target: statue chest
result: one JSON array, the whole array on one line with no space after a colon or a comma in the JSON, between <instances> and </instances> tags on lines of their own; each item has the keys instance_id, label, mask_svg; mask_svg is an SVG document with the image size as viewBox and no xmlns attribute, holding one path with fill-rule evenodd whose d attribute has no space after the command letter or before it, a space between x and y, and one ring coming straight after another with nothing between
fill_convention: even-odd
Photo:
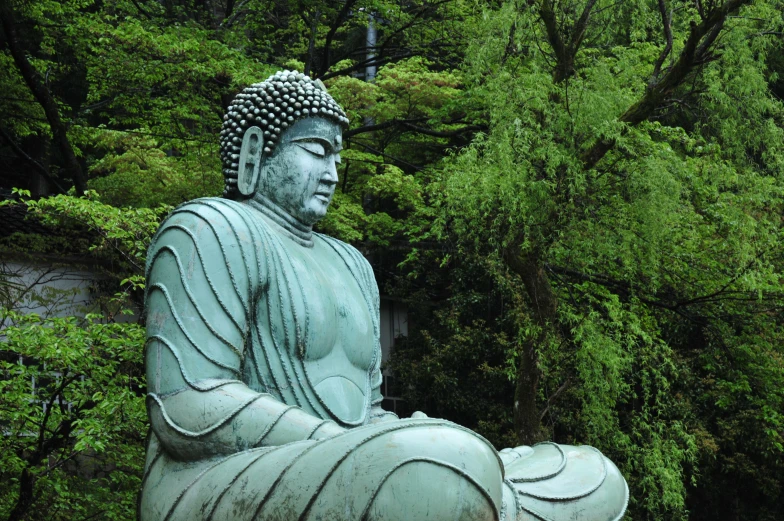
<instances>
[{"instance_id":1,"label":"statue chest","mask_svg":"<svg viewBox=\"0 0 784 521\"><path fill-rule=\"evenodd\" d=\"M354 275L340 256L322 240L316 239L314 248L305 248L293 243L286 250L285 261L277 272L268 274L276 280L270 287L270 292L277 291L292 295L289 303L294 319L287 328L273 320L265 325L275 330L274 336L296 336L295 341L288 344L295 350L285 354L295 366L301 366L310 388L333 416L345 423L359 422L365 413L370 393L369 378L375 359L376 339L368 296L364 295ZM275 295L262 295L263 307L280 305Z\"/></svg>"}]
</instances>

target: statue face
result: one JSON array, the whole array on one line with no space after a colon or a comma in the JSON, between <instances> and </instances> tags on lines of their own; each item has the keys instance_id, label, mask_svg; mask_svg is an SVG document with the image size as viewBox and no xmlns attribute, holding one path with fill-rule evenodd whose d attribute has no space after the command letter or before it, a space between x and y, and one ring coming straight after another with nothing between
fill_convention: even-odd
<instances>
[{"instance_id":1,"label":"statue face","mask_svg":"<svg viewBox=\"0 0 784 521\"><path fill-rule=\"evenodd\" d=\"M339 153L342 147L342 129L337 123L318 117L311 117L296 121L292 126L282 133L280 140L271 157L265 159L262 167L260 191L285 211L306 225L311 225L323 218L332 199L338 179L336 166L340 161Z\"/></svg>"}]
</instances>

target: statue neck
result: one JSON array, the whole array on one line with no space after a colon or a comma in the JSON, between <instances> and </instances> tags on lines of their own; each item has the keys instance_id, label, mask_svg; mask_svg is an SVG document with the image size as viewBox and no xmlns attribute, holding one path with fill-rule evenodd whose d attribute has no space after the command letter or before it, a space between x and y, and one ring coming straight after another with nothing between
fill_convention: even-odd
<instances>
[{"instance_id":1,"label":"statue neck","mask_svg":"<svg viewBox=\"0 0 784 521\"><path fill-rule=\"evenodd\" d=\"M266 220L277 226L287 235L293 240L303 246L309 248L313 248L312 227L304 224L292 216L263 194L256 193L252 198L246 201L249 205L260 212Z\"/></svg>"}]
</instances>

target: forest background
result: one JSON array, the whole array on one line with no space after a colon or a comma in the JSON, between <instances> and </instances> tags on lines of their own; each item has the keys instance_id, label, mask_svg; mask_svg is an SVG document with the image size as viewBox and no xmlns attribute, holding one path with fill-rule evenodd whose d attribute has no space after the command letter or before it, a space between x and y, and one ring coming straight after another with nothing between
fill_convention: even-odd
<instances>
[{"instance_id":1,"label":"forest background","mask_svg":"<svg viewBox=\"0 0 784 521\"><path fill-rule=\"evenodd\" d=\"M501 447L546 440L594 445L615 461L629 481L631 499L628 520L784 520L784 26L782 0L341 0L1 0L0 5L0 157L3 189L20 188L4 205L22 203L39 222L57 229L60 238L15 235L2 241L4 255L87 253L103 271L113 296L102 303L102 314L61 318L18 315L11 308L18 289L10 272L0 274L4 324L0 384L0 518L11 520L133 519L142 469L146 423L142 361L143 324L118 320L125 308L141 309L145 246L170 207L195 197L221 195L222 183L217 146L222 114L237 91L283 67L321 78L351 117L333 208L318 229L356 245L371 259L383 294L408 304L409 336L399 339L391 365L408 406L471 427Z\"/></svg>"}]
</instances>

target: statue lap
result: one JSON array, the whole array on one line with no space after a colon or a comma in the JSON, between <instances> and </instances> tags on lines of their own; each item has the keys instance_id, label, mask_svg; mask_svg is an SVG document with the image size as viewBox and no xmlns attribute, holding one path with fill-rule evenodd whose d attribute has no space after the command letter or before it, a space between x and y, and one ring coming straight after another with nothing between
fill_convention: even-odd
<instances>
[{"instance_id":1,"label":"statue lap","mask_svg":"<svg viewBox=\"0 0 784 521\"><path fill-rule=\"evenodd\" d=\"M184 520L215 519L257 520L331 519L338 520L430 519L499 520L502 503L501 464L491 446L469 431L439 420L402 420L359 427L325 440L295 442L277 447L251 449L228 456L202 462L176 462L164 455L152 464L145 479L142 508L150 519Z\"/></svg>"}]
</instances>

